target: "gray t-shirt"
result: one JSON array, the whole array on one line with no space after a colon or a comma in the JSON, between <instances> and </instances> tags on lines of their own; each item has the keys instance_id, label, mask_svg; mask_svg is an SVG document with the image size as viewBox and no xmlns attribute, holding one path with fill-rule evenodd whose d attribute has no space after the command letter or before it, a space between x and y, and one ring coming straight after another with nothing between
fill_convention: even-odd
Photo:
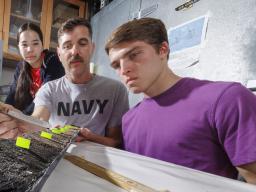
<instances>
[{"instance_id":1,"label":"gray t-shirt","mask_svg":"<svg viewBox=\"0 0 256 192\"><path fill-rule=\"evenodd\" d=\"M121 120L123 115L129 108L127 91L121 82L97 75L94 75L92 80L85 84L74 84L68 80L65 76L59 79L47 83L42 86L37 93L35 99L34 98L35 107L40 106L46 106L51 113L49 121L52 127L58 125L63 126L67 124L88 128L93 132L100 135L105 135L105 129L113 127L121 127Z\"/></svg>"}]
</instances>

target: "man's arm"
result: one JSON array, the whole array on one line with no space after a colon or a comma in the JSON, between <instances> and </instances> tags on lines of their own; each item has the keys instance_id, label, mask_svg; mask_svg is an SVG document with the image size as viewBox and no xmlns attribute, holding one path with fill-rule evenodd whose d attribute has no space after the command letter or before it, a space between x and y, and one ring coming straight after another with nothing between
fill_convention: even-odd
<instances>
[{"instance_id":1,"label":"man's arm","mask_svg":"<svg viewBox=\"0 0 256 192\"><path fill-rule=\"evenodd\" d=\"M239 166L237 168L239 172L247 182L247 183L256 184L256 162L252 162L254 163L251 163Z\"/></svg>"},{"instance_id":2,"label":"man's arm","mask_svg":"<svg viewBox=\"0 0 256 192\"><path fill-rule=\"evenodd\" d=\"M122 142L122 135L121 128L114 127L116 128L107 128L106 131L106 136L101 136L94 133L89 130L90 129L85 128L81 128L80 134L81 135L77 137L76 141L81 141L86 140L102 144L107 146L114 147L120 147L120 146Z\"/></svg>"},{"instance_id":3,"label":"man's arm","mask_svg":"<svg viewBox=\"0 0 256 192\"><path fill-rule=\"evenodd\" d=\"M48 107L42 106L38 106L34 108L34 111L31 116L35 117L41 120L48 121L50 117L50 113L48 109L46 108Z\"/></svg>"}]
</instances>

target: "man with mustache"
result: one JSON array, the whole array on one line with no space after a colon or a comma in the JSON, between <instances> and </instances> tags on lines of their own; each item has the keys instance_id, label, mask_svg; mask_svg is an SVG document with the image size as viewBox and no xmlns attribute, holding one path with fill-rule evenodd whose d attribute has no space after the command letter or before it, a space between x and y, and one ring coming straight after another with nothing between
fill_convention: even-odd
<instances>
[{"instance_id":1,"label":"man with mustache","mask_svg":"<svg viewBox=\"0 0 256 192\"><path fill-rule=\"evenodd\" d=\"M126 88L118 81L90 73L90 60L94 50L94 44L92 41L92 29L90 23L84 19L77 18L75 19L70 19L62 25L58 32L58 46L57 50L59 58L63 65L65 70L65 76L61 78L45 84L38 92L34 100L35 108L32 116L36 117L42 120L48 121L53 127L58 125L61 126L68 124L81 127L80 135L78 136L77 141L87 140L114 147L120 146L122 140L121 133L121 117L128 109L128 97ZM9 128L16 125L11 124Z\"/></svg>"},{"instance_id":2,"label":"man with mustache","mask_svg":"<svg viewBox=\"0 0 256 192\"><path fill-rule=\"evenodd\" d=\"M218 175L230 178L236 179L238 174L238 168L249 182L256 184L256 150L255 146L256 142L256 97L248 90L238 83L224 82L215 82L190 78L183 78L178 76L172 72L167 63L170 50L168 42L167 32L163 22L158 19L150 18L142 18L142 19L130 21L122 25L115 30L110 37L105 47L106 52L109 56L112 66L120 76L129 89L134 93L144 93L144 99L124 115L122 122L122 127L125 150L169 162Z\"/></svg>"}]
</instances>

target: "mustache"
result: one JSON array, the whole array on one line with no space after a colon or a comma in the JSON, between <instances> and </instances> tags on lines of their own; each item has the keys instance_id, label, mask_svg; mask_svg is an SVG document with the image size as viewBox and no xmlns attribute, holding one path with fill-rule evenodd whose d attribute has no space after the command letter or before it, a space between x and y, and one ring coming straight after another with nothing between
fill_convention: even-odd
<instances>
[{"instance_id":1,"label":"mustache","mask_svg":"<svg viewBox=\"0 0 256 192\"><path fill-rule=\"evenodd\" d=\"M72 56L70 59L69 63L74 62L83 62L84 61L83 58L78 55L74 55L76 56Z\"/></svg>"}]
</instances>

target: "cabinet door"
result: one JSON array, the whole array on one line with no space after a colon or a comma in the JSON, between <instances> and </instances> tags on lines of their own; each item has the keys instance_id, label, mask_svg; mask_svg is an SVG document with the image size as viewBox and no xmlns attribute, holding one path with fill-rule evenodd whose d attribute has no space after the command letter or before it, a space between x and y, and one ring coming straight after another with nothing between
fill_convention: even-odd
<instances>
[{"instance_id":1,"label":"cabinet door","mask_svg":"<svg viewBox=\"0 0 256 192\"><path fill-rule=\"evenodd\" d=\"M3 28L4 14L4 1L2 0L0 2L0 40L4 39L3 38Z\"/></svg>"},{"instance_id":2,"label":"cabinet door","mask_svg":"<svg viewBox=\"0 0 256 192\"><path fill-rule=\"evenodd\" d=\"M85 3L84 1L74 0L55 0L53 1L49 1L48 6L48 16L52 16L50 18L48 17L47 19L45 35L45 45L51 50L56 50L58 41L57 40L57 33L59 28L63 22L70 18L77 17L85 17Z\"/></svg>"},{"instance_id":3,"label":"cabinet door","mask_svg":"<svg viewBox=\"0 0 256 192\"><path fill-rule=\"evenodd\" d=\"M46 22L46 16L43 14L47 8L47 0L5 0L4 3L4 25L3 29L4 49L4 57L10 59L20 60L22 58L20 58L18 49L17 44L17 38L16 38L19 27L24 23L29 22L39 25L41 28L43 33L44 33Z\"/></svg>"}]
</instances>

